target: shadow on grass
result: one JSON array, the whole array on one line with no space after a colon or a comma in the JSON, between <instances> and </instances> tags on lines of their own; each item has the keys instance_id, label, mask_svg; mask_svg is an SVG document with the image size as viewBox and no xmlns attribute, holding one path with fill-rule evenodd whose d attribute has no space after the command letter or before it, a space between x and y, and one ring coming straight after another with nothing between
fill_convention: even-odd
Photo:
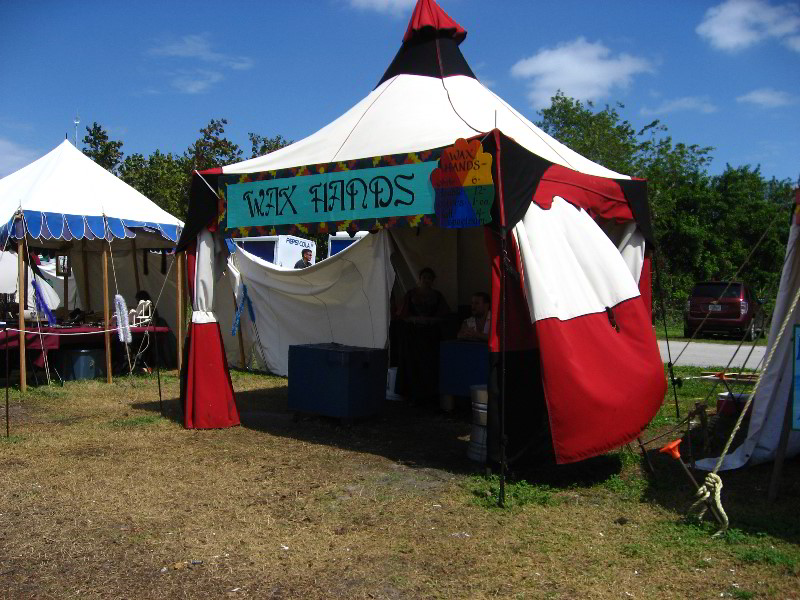
<instances>
[{"instance_id":1,"label":"shadow on grass","mask_svg":"<svg viewBox=\"0 0 800 600\"><path fill-rule=\"evenodd\" d=\"M407 466L440 469L459 474L487 473L489 468L466 458L471 428L471 407L468 399L460 399L452 413L445 413L432 406L419 406L406 402L386 401L382 414L348 423L334 418L297 414L289 410L287 404L288 387L284 384L275 387L236 392L236 401L243 427L282 437L382 456ZM622 464L618 455L610 454L567 465L556 465L552 458L526 457L524 461L510 465L508 475L509 480L523 480L556 488L591 487L621 473ZM177 397L163 400L165 417L182 424L183 420L182 408ZM137 404L137 408L160 413L159 403L150 401Z\"/></svg>"}]
</instances>

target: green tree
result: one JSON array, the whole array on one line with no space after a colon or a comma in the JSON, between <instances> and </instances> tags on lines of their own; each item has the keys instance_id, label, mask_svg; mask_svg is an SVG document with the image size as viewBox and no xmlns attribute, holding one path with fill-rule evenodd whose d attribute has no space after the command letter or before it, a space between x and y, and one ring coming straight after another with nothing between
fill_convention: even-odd
<instances>
[{"instance_id":1,"label":"green tree","mask_svg":"<svg viewBox=\"0 0 800 600\"><path fill-rule=\"evenodd\" d=\"M121 149L123 145L123 141L118 141L110 140L107 131L95 121L91 127L86 127L87 135L85 135L82 141L84 145L82 149L83 153L104 168L116 174L118 167L122 161L123 153Z\"/></svg>"},{"instance_id":2,"label":"green tree","mask_svg":"<svg viewBox=\"0 0 800 600\"><path fill-rule=\"evenodd\" d=\"M271 138L250 132L248 136L251 143L251 158L255 158L267 154L284 147L292 143L292 140L286 140L283 136L279 134Z\"/></svg>"},{"instance_id":3,"label":"green tree","mask_svg":"<svg viewBox=\"0 0 800 600\"><path fill-rule=\"evenodd\" d=\"M208 125L200 130L201 136L187 150L185 154L190 170L202 170L221 166L242 160L243 153L238 145L224 137L224 129L228 122L224 119L211 119Z\"/></svg>"},{"instance_id":4,"label":"green tree","mask_svg":"<svg viewBox=\"0 0 800 600\"><path fill-rule=\"evenodd\" d=\"M146 196L166 211L180 218L185 219L187 208L189 169L186 158L182 156L174 156L170 153L165 154L157 150L146 159L142 154L136 153L126 157L120 168L120 177L130 185Z\"/></svg>"}]
</instances>

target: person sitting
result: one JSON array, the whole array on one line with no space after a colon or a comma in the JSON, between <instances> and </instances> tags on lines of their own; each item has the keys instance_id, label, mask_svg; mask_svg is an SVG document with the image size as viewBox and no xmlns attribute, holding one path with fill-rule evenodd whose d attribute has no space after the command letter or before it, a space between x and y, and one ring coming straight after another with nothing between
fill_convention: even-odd
<instances>
[{"instance_id":1,"label":"person sitting","mask_svg":"<svg viewBox=\"0 0 800 600\"><path fill-rule=\"evenodd\" d=\"M464 320L456 337L461 340L484 341L488 341L491 323L490 298L488 294L484 292L476 292L471 299L471 316Z\"/></svg>"},{"instance_id":2,"label":"person sitting","mask_svg":"<svg viewBox=\"0 0 800 600\"><path fill-rule=\"evenodd\" d=\"M411 289L406 294L398 316L402 319L409 320L440 318L449 314L449 308L443 295L438 290L434 289L433 284L436 278L435 272L429 267L425 267L419 271L417 287Z\"/></svg>"}]
</instances>

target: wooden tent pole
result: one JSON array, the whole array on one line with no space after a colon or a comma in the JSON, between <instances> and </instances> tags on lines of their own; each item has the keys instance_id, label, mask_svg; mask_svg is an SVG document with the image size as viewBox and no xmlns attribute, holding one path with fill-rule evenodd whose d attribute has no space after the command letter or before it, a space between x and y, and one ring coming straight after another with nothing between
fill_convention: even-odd
<instances>
[{"instance_id":1,"label":"wooden tent pole","mask_svg":"<svg viewBox=\"0 0 800 600\"><path fill-rule=\"evenodd\" d=\"M91 304L89 283L88 262L86 244L86 240L83 240L82 253L83 276L84 280L85 302L84 310L87 315L91 312Z\"/></svg>"},{"instance_id":2,"label":"wooden tent pole","mask_svg":"<svg viewBox=\"0 0 800 600\"><path fill-rule=\"evenodd\" d=\"M107 383L112 383L111 337L110 328L110 312L108 286L109 285L108 276L108 249L106 244L104 244L102 254L103 284L103 300L104 322L105 353L107 377Z\"/></svg>"},{"instance_id":3,"label":"wooden tent pole","mask_svg":"<svg viewBox=\"0 0 800 600\"><path fill-rule=\"evenodd\" d=\"M66 256L65 267L63 273L64 280L63 283L64 307L65 311L65 319L69 317L69 306L68 302L69 298L69 284L70 262L70 258L68 253Z\"/></svg>"},{"instance_id":4,"label":"wooden tent pole","mask_svg":"<svg viewBox=\"0 0 800 600\"><path fill-rule=\"evenodd\" d=\"M183 295L183 260L184 253L176 253L176 278L177 300L176 305L177 317L176 321L177 333L177 367L180 372L182 365L183 343L184 308Z\"/></svg>"},{"instance_id":5,"label":"wooden tent pole","mask_svg":"<svg viewBox=\"0 0 800 600\"><path fill-rule=\"evenodd\" d=\"M135 241L135 237L131 240L132 244L132 252L134 272L135 280L136 291L137 293L143 288L141 288L139 271L137 257L137 250Z\"/></svg>"},{"instance_id":6,"label":"wooden tent pole","mask_svg":"<svg viewBox=\"0 0 800 600\"><path fill-rule=\"evenodd\" d=\"M24 239L19 239L17 248L18 256L18 302L19 354L20 386L20 391L24 393L27 388L26 360L25 341L25 327L24 312L26 304L26 284L25 271L27 267L27 262L24 257L25 256Z\"/></svg>"}]
</instances>

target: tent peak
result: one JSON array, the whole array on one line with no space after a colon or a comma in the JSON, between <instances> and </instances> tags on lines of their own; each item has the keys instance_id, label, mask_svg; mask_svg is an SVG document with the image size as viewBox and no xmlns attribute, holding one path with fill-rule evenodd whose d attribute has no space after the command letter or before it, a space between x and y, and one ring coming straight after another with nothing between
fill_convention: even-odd
<instances>
[{"instance_id":1,"label":"tent peak","mask_svg":"<svg viewBox=\"0 0 800 600\"><path fill-rule=\"evenodd\" d=\"M459 44L466 38L467 31L447 14L438 4L435 0L417 0L416 4L403 39L404 44L416 37L429 35L433 33L435 37L449 37Z\"/></svg>"}]
</instances>

